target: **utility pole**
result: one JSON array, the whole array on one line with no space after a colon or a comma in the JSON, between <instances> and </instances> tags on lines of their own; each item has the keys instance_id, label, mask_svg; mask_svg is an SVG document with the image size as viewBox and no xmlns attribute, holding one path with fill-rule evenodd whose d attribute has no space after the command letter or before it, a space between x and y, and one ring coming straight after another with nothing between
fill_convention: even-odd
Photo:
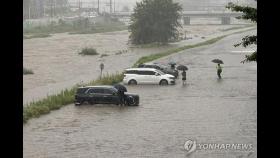
<instances>
[{"instance_id":1,"label":"utility pole","mask_svg":"<svg viewBox=\"0 0 280 158\"><path fill-rule=\"evenodd\" d=\"M114 14L115 12L115 0L114 1Z\"/></svg>"},{"instance_id":2,"label":"utility pole","mask_svg":"<svg viewBox=\"0 0 280 158\"><path fill-rule=\"evenodd\" d=\"M79 16L80 18L81 14L81 4L80 0L78 0L78 6L79 10L78 8Z\"/></svg>"},{"instance_id":3,"label":"utility pole","mask_svg":"<svg viewBox=\"0 0 280 158\"><path fill-rule=\"evenodd\" d=\"M97 11L99 16L100 12L99 8L100 8L99 4L99 0L98 1L98 6Z\"/></svg>"},{"instance_id":4,"label":"utility pole","mask_svg":"<svg viewBox=\"0 0 280 158\"><path fill-rule=\"evenodd\" d=\"M112 0L110 0L110 14L112 14Z\"/></svg>"},{"instance_id":5,"label":"utility pole","mask_svg":"<svg viewBox=\"0 0 280 158\"><path fill-rule=\"evenodd\" d=\"M29 2L28 11L28 19L30 19L30 15L31 9L30 4Z\"/></svg>"}]
</instances>

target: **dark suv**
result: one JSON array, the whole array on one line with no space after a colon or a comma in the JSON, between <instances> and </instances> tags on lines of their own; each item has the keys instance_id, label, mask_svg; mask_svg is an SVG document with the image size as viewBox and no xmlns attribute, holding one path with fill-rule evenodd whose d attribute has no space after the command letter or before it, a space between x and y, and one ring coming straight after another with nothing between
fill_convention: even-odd
<instances>
[{"instance_id":1,"label":"dark suv","mask_svg":"<svg viewBox=\"0 0 280 158\"><path fill-rule=\"evenodd\" d=\"M90 104L114 104L119 105L121 100L120 96L118 94L118 90L112 86L102 85L104 86L93 86L79 87L76 92L75 99L75 105L80 105L84 103L84 102L88 102ZM126 105L133 106L138 106L139 104L139 96L135 94L133 94L125 93L125 95Z\"/></svg>"},{"instance_id":2,"label":"dark suv","mask_svg":"<svg viewBox=\"0 0 280 158\"><path fill-rule=\"evenodd\" d=\"M176 78L177 78L179 73L178 74L178 70L172 69L170 67L163 65L155 63L143 63L145 64L141 64L137 67L142 68L153 68L159 70L160 70L166 74L168 74L172 75Z\"/></svg>"}]
</instances>

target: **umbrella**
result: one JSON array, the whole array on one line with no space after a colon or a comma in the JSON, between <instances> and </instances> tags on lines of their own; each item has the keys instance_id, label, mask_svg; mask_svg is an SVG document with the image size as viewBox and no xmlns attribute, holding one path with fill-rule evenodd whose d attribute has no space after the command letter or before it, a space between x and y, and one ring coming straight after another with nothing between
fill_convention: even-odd
<instances>
[{"instance_id":1,"label":"umbrella","mask_svg":"<svg viewBox=\"0 0 280 158\"><path fill-rule=\"evenodd\" d=\"M167 63L170 65L176 65L176 62L170 61L172 62Z\"/></svg>"},{"instance_id":2,"label":"umbrella","mask_svg":"<svg viewBox=\"0 0 280 158\"><path fill-rule=\"evenodd\" d=\"M187 66L183 65L179 65L178 67L177 65L177 70L188 70Z\"/></svg>"},{"instance_id":3,"label":"umbrella","mask_svg":"<svg viewBox=\"0 0 280 158\"><path fill-rule=\"evenodd\" d=\"M220 64L224 64L222 60L218 59L213 59L212 62Z\"/></svg>"},{"instance_id":4,"label":"umbrella","mask_svg":"<svg viewBox=\"0 0 280 158\"><path fill-rule=\"evenodd\" d=\"M120 84L114 84L113 87L115 88L119 91L127 92L127 89L124 85Z\"/></svg>"}]
</instances>

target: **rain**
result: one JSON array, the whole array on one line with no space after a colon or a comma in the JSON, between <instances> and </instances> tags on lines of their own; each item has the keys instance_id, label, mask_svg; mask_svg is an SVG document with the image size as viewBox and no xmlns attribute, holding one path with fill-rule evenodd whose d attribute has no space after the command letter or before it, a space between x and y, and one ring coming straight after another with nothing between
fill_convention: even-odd
<instances>
[{"instance_id":1,"label":"rain","mask_svg":"<svg viewBox=\"0 0 280 158\"><path fill-rule=\"evenodd\" d=\"M130 36L131 32L128 28L131 23L131 16L137 3L143 0L23 0L23 66L26 71L23 76L23 107L28 108L31 104L77 85L84 85L94 80L101 80L107 76L121 73L135 65L141 58L155 56L168 52L173 52L148 62L169 67L171 62L176 65L179 76L175 80L175 84L162 85L156 84L141 84L131 85L121 81L112 85L120 84L125 87L127 92L139 96L139 106L123 106L112 104L92 104L87 103L77 106L72 102L48 113L29 119L23 126L23 158L53 158L66 157L70 158L109 157L119 158L148 157L206 157L210 158L223 157L233 158L244 157L257 157L257 62L242 62L246 56L257 50L257 46L253 44L246 47L233 45L242 42L243 37L257 35L257 25L249 20L234 18L240 14L226 9L226 5L230 2L240 5L255 7L257 2L253 0L172 0L182 6L182 17L178 20L182 27L178 28L178 39L171 41L166 44L148 44L138 45L131 42ZM211 148L211 144L225 145L228 149ZM247 145L251 148L237 149L230 145ZM196 146L189 149L186 142L195 142ZM219 78L217 65L219 62L222 70ZM186 73L185 85L182 78L183 68ZM85 50L94 51L91 55L83 54ZM103 64L102 71L99 65Z\"/></svg>"}]
</instances>

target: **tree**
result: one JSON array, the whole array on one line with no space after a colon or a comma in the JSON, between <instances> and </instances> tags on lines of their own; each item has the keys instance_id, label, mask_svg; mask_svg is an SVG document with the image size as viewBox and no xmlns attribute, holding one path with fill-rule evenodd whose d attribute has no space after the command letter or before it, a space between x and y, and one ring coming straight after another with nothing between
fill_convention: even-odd
<instances>
[{"instance_id":1,"label":"tree","mask_svg":"<svg viewBox=\"0 0 280 158\"><path fill-rule=\"evenodd\" d=\"M177 27L181 27L180 22L179 24L178 20L181 14L182 8L178 3L175 3L171 0L144 0L136 3L136 7L134 8L134 12L131 16L132 23L129 27L129 31L131 32L130 37L132 43L137 44L143 44L155 42L163 43L167 43L171 39L176 39L179 34Z\"/></svg>"},{"instance_id":2,"label":"tree","mask_svg":"<svg viewBox=\"0 0 280 158\"><path fill-rule=\"evenodd\" d=\"M241 6L231 3L227 3L229 4L225 7L232 10L233 11L239 12L243 12L244 13L241 17L237 17L243 19L250 20L255 23L257 23L257 9L252 7L246 6ZM252 35L254 36L244 36L246 37L242 38L242 42L234 45L236 47L241 45L244 47L246 47L252 44L258 45L257 44L257 35ZM242 63L247 62L256 61L257 63L257 49L256 51L249 55L247 55L245 56L245 60L242 61Z\"/></svg>"},{"instance_id":3,"label":"tree","mask_svg":"<svg viewBox=\"0 0 280 158\"><path fill-rule=\"evenodd\" d=\"M130 10L128 6L124 6L122 9L123 12L129 12Z\"/></svg>"}]
</instances>

